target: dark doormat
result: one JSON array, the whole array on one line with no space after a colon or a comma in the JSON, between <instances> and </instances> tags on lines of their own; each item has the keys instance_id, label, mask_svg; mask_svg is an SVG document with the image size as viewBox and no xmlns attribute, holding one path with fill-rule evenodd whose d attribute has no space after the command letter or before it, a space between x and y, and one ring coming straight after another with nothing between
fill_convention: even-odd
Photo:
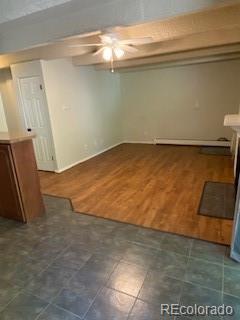
<instances>
[{"instance_id":1,"label":"dark doormat","mask_svg":"<svg viewBox=\"0 0 240 320\"><path fill-rule=\"evenodd\" d=\"M199 208L198 210L198 214L201 215L219 218L226 219L234 219L235 199L235 189L234 184L229 183L213 182L207 181L204 186Z\"/></svg>"},{"instance_id":2,"label":"dark doormat","mask_svg":"<svg viewBox=\"0 0 240 320\"><path fill-rule=\"evenodd\" d=\"M229 147L202 147L200 148L200 152L201 154L212 155L218 155L231 156L231 152Z\"/></svg>"}]
</instances>

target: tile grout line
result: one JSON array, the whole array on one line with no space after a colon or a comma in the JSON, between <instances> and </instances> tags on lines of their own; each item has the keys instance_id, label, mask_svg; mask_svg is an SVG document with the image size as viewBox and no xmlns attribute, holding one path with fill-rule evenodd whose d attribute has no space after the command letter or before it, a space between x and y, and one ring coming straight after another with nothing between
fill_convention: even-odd
<instances>
[{"instance_id":1,"label":"tile grout line","mask_svg":"<svg viewBox=\"0 0 240 320\"><path fill-rule=\"evenodd\" d=\"M18 297L16 296L18 296L22 293L23 289L22 289L15 295L14 296L11 300L10 298L10 300L3 308L0 312L1 315L2 311L3 313L5 309L10 305L13 300L16 300L14 299Z\"/></svg>"},{"instance_id":2,"label":"tile grout line","mask_svg":"<svg viewBox=\"0 0 240 320\"><path fill-rule=\"evenodd\" d=\"M103 285L101 285L94 298L92 302L87 310L84 314L82 318L84 320L86 318L87 314L93 305L100 292L100 290L101 292L103 288L107 286L106 285L108 281L117 267L119 263L119 261L115 260L117 261L116 265L113 269L112 272L110 272L109 276L108 276Z\"/></svg>"},{"instance_id":3,"label":"tile grout line","mask_svg":"<svg viewBox=\"0 0 240 320\"><path fill-rule=\"evenodd\" d=\"M42 310L38 316L33 320L37 320L46 310L50 305L53 305L55 307L63 310L69 312L75 316L79 317L75 314L65 309L58 306L53 303L54 300L60 293L65 287L63 287L65 286L61 287L54 297L52 297L50 302L48 301L47 300L46 303L48 302L48 304L44 310ZM69 279L69 281L73 278L76 273L81 270L81 269L90 258L77 270L77 271L73 273L73 274ZM39 296L30 292L27 292L27 294L29 294L38 298L44 301L46 300L43 299ZM63 250L60 254L61 254L65 251ZM72 245L71 243L67 248ZM55 259L51 262L54 263ZM57 255L56 259L59 258ZM51 263L50 267L52 265ZM46 271L45 269L44 271ZM82 318L78 318L80 319Z\"/></svg>"},{"instance_id":4,"label":"tile grout line","mask_svg":"<svg viewBox=\"0 0 240 320\"><path fill-rule=\"evenodd\" d=\"M43 309L36 317L36 318L33 319L35 320L39 319L41 315L45 312L50 305L50 304L49 302L45 308L43 308Z\"/></svg>"},{"instance_id":5,"label":"tile grout line","mask_svg":"<svg viewBox=\"0 0 240 320\"><path fill-rule=\"evenodd\" d=\"M150 264L149 266L146 273L145 277L141 286L138 292L137 296L135 296L129 295L136 299L135 300L133 304L133 305L128 314L127 320L128 320L135 306L137 301L139 300L145 302L145 301L139 298L140 293L143 287L148 275L149 274L151 269L152 269ZM147 246L143 245L144 248L150 248L156 250L156 253L163 250L159 249L161 250L154 248L156 247ZM138 242L130 242L136 245L140 245L141 246ZM164 235L160 241L160 248L164 237ZM128 263L127 261L123 260L122 261L126 263ZM122 293L127 294L127 293L120 291ZM119 291L119 290L114 289L114 290ZM157 255L155 258L157 259ZM136 265L138 264L134 264L132 265ZM144 269L142 266L140 267ZM129 263L130 265L132 264L130 263Z\"/></svg>"},{"instance_id":6,"label":"tile grout line","mask_svg":"<svg viewBox=\"0 0 240 320\"><path fill-rule=\"evenodd\" d=\"M151 267L151 265L150 265L147 270L145 277L141 286L136 297L134 296L132 296L136 299L135 300L132 307L129 312L128 315L127 320L128 320L136 304L137 300L144 301L140 299L139 300L139 296L142 289L149 273L150 273Z\"/></svg>"},{"instance_id":7,"label":"tile grout line","mask_svg":"<svg viewBox=\"0 0 240 320\"><path fill-rule=\"evenodd\" d=\"M41 275L43 272L47 271L58 258L73 244L71 243L55 257L49 265L40 272L37 276ZM27 290L26 287L22 289L25 294L28 294L37 297L37 298L42 300L44 301L46 300L36 294L32 293L32 292ZM64 288L65 287L61 287L58 291L55 296L49 299L51 299L49 303L49 301L45 301L48 302L48 307L51 303L52 304L53 301L59 294ZM73 273L69 280L73 278L74 276L84 265L82 266L74 272ZM57 269L57 266L56 267Z\"/></svg>"},{"instance_id":8,"label":"tile grout line","mask_svg":"<svg viewBox=\"0 0 240 320\"><path fill-rule=\"evenodd\" d=\"M87 311L84 315L84 317L86 317L89 310L92 306L96 299L99 295L100 291L101 290L105 287L107 287L107 284L110 278L115 271L118 266L121 260L113 259L116 260L116 265L106 278L106 283L100 287L95 296L90 306ZM71 243L65 247L62 251L57 254L57 256L38 273L35 274L39 275L44 272L53 265L56 260L66 251L68 250L71 245ZM141 287L138 292L137 297L129 295L130 296L134 298L135 300L131 309L129 312L128 317L129 319L130 314L132 311L135 305L138 298L141 301L145 301L140 298L139 297L140 292L145 282L147 275L150 271L152 267L149 267L144 280ZM195 239L192 239L191 244L191 246L189 246L189 250L188 255L184 255L187 257L187 266L189 262L191 257L191 256L194 240ZM143 242L143 244L131 242L135 245L136 244L142 247L147 248L152 248L156 250L156 254L160 251L151 246L146 246ZM23 292L25 294L30 294L24 292L24 289L21 289L11 301L5 306L3 310L20 294ZM64 310L71 313L71 312L49 302L45 309L43 310L45 310L51 305L55 306L60 309ZM72 279L76 273L83 267L88 260L78 269L78 271L74 272L70 279ZM224 279L224 264L222 264L223 270L222 268L223 275L222 282ZM127 293L111 288L114 290L124 294L128 295ZM42 310L36 319L38 319L40 316L44 311ZM204 287L206 288L210 290L218 291L218 290L210 288ZM212 263L207 260L203 259L199 259L209 263ZM222 295L224 294L223 285L222 283ZM196 284L192 283L198 286L203 287L203 286ZM161 238L160 242L161 244L163 240ZM176 254L180 254L173 251L172 252ZM40 297L39 298L44 301L45 300ZM160 249L162 250L161 251L166 251L164 250ZM129 262L130 265L132 263L130 262ZM57 296L60 293L58 292ZM75 316L80 317L78 316L74 314ZM92 253L91 251L91 255L93 255ZM60 289L62 290L64 287ZM128 263L126 260L125 262ZM47 300L46 303L48 302Z\"/></svg>"},{"instance_id":9,"label":"tile grout line","mask_svg":"<svg viewBox=\"0 0 240 320\"><path fill-rule=\"evenodd\" d=\"M182 284L179 296L178 302L179 306L180 306L183 290L183 288L185 280L186 273L189 265L191 255L193 247L194 241L194 239L192 239L189 249L189 251L187 257L187 261L186 268L184 276L184 281L180 281L182 282ZM174 316L174 320L177 320L177 316Z\"/></svg>"},{"instance_id":10,"label":"tile grout line","mask_svg":"<svg viewBox=\"0 0 240 320\"><path fill-rule=\"evenodd\" d=\"M50 303L49 303L47 307L43 310L44 311L40 313L34 320L38 320L40 316L44 313L49 306L53 306L54 307L70 314L78 318L79 319L84 319L82 318L78 315L64 308L54 304Z\"/></svg>"},{"instance_id":11,"label":"tile grout line","mask_svg":"<svg viewBox=\"0 0 240 320\"><path fill-rule=\"evenodd\" d=\"M225 303L223 302L224 300L224 284L225 270L224 261L225 255L223 257L222 270L222 282L221 295L222 303ZM226 248L225 253L226 255L226 250L227 250Z\"/></svg>"},{"instance_id":12,"label":"tile grout line","mask_svg":"<svg viewBox=\"0 0 240 320\"><path fill-rule=\"evenodd\" d=\"M73 278L85 265L88 261L89 260L90 260L93 255L94 254L90 252L88 252L92 254L91 255L89 259L85 261L83 265L80 267L75 269L77 270L74 272L73 273L69 279L68 280L68 281L72 281L70 280L73 279ZM55 306L56 306L53 302L59 295L62 291L62 290L67 289L69 289L65 287L67 286L62 286L58 291L55 296L51 298L50 304L54 305ZM73 244L71 243L69 246L70 246Z\"/></svg>"}]
</instances>

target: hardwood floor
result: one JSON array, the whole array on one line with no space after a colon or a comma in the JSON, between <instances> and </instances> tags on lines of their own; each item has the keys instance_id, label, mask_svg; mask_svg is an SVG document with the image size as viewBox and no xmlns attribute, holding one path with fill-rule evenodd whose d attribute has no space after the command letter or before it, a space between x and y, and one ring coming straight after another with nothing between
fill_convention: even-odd
<instances>
[{"instance_id":1,"label":"hardwood floor","mask_svg":"<svg viewBox=\"0 0 240 320\"><path fill-rule=\"evenodd\" d=\"M199 153L199 147L179 146L163 146L135 144L123 144L111 150L60 174L40 172L41 185L43 193L70 198L76 211L152 228L220 243L230 244L232 221L201 216L197 214L200 199L205 181L233 182L233 162L230 156L219 156L203 155Z\"/></svg>"}]
</instances>

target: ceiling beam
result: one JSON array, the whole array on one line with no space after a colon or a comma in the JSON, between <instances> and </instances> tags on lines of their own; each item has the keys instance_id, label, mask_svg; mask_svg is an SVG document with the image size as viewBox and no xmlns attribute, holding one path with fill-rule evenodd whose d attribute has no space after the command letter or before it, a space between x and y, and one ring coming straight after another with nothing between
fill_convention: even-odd
<instances>
[{"instance_id":1,"label":"ceiling beam","mask_svg":"<svg viewBox=\"0 0 240 320\"><path fill-rule=\"evenodd\" d=\"M10 1L4 0L0 7L6 19L8 15L12 16L11 11L15 11L19 6L20 12L15 12L13 16L20 18L9 21L0 24L0 52L5 53L14 52L29 48L33 46L49 42L66 37L76 35L95 30L103 30L109 27L132 25L158 19L164 19L191 11L198 10L221 3L229 3L230 0L186 0L182 1L154 0L76 0L61 0L43 1L46 2L64 3L41 11L44 7L39 0L26 1L29 3L24 9L24 1L20 1L21 5L18 6L13 3L10 7ZM37 10L30 10L35 4ZM39 12L30 13L34 11ZM49 3L46 7L50 6Z\"/></svg>"},{"instance_id":2,"label":"ceiling beam","mask_svg":"<svg viewBox=\"0 0 240 320\"><path fill-rule=\"evenodd\" d=\"M73 48L69 46L64 43L53 44L44 46L22 51L21 52L3 55L0 55L0 69L8 67L12 64L30 61L37 60L47 60L64 58L77 56L80 54L85 54L89 53L89 48Z\"/></svg>"},{"instance_id":3,"label":"ceiling beam","mask_svg":"<svg viewBox=\"0 0 240 320\"><path fill-rule=\"evenodd\" d=\"M114 64L114 69L119 70L129 68L134 68L142 66L146 66L160 64L164 65L169 63L182 61L186 63L191 63L199 61L201 62L229 60L238 59L240 58L240 44L237 45L224 47L190 51L170 54L144 58L121 61L116 61ZM106 64L100 64L95 66L96 70L108 70L110 65Z\"/></svg>"},{"instance_id":4,"label":"ceiling beam","mask_svg":"<svg viewBox=\"0 0 240 320\"><path fill-rule=\"evenodd\" d=\"M133 72L146 70L157 69L168 68L184 66L190 65L203 64L216 62L220 62L235 60L239 60L240 62L240 53L234 53L236 54L228 55L223 55L207 57L199 58L195 58L183 60L177 60L171 61L155 64L151 64L141 65L138 67L131 67L133 66L122 68L114 69L117 73Z\"/></svg>"},{"instance_id":5,"label":"ceiling beam","mask_svg":"<svg viewBox=\"0 0 240 320\"><path fill-rule=\"evenodd\" d=\"M126 53L122 61L129 60L139 58L156 56L163 54L169 54L179 52L201 49L222 46L236 44L240 43L240 28L230 29L220 30L189 35L188 37L166 41L146 46L146 49L142 48L137 52L133 54ZM73 57L73 61L74 65L80 65L99 64L104 62L101 56L95 56L87 54Z\"/></svg>"},{"instance_id":6,"label":"ceiling beam","mask_svg":"<svg viewBox=\"0 0 240 320\"><path fill-rule=\"evenodd\" d=\"M179 52L240 43L240 1L233 1L235 2L227 5L220 5L196 12L175 17L170 19L145 23L138 25L114 28L112 32L117 32L120 39L129 39L143 37L152 37L152 43L144 46L139 46L139 51L133 54L126 53L123 59L124 60L158 56L162 54L170 54ZM10 64L41 59L53 59L69 57L73 57L73 63L76 65L85 65L100 64L104 62L101 56L94 56L90 53L97 48L92 47L86 48L74 48L70 47L71 44L90 43L95 43L99 41L98 35L94 34L83 38L75 36L51 43L10 54L0 55L0 68L8 67Z\"/></svg>"}]
</instances>

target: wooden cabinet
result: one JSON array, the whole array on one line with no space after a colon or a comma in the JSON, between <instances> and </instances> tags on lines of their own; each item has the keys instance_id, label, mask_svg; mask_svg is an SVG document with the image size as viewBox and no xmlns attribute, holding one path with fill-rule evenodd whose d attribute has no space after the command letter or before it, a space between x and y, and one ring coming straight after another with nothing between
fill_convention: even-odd
<instances>
[{"instance_id":1,"label":"wooden cabinet","mask_svg":"<svg viewBox=\"0 0 240 320\"><path fill-rule=\"evenodd\" d=\"M42 197L40 190L40 185L32 141L28 139L28 140L12 142L13 141L4 141L4 143L0 143L0 216L10 219L17 220L23 222L27 222L44 213L44 207Z\"/></svg>"}]
</instances>

